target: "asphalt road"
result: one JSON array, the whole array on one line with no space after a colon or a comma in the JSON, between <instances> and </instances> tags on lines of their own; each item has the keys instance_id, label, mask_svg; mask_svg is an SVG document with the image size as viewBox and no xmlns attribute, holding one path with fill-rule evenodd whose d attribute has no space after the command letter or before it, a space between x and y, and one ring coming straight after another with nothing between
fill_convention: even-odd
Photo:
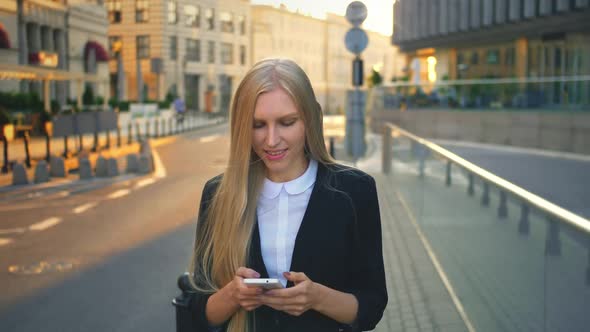
<instances>
[{"instance_id":1,"label":"asphalt road","mask_svg":"<svg viewBox=\"0 0 590 332\"><path fill-rule=\"evenodd\" d=\"M222 172L228 149L227 124L178 136L155 148L166 171L166 177L122 177L116 182L77 183L61 187L59 191L43 189L21 194L21 199L0 197L0 237L5 242L0 248L0 331L170 331L175 329L174 310L170 299L179 294L175 280L187 267L194 235L195 221L202 188L206 180Z\"/></svg>"}]
</instances>

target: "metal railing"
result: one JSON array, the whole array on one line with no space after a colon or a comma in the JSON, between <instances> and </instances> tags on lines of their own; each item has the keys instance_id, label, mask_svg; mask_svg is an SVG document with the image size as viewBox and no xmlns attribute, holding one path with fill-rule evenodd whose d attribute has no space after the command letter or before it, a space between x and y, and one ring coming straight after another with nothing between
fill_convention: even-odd
<instances>
[{"instance_id":1,"label":"metal railing","mask_svg":"<svg viewBox=\"0 0 590 332\"><path fill-rule=\"evenodd\" d=\"M489 185L496 187L500 190L500 205L498 210L500 217L505 216L507 194L512 195L523 203L521 207L521 223L528 223L528 215L532 207L544 213L550 218L560 221L586 233L590 235L590 220L584 218L558 206L492 173L487 171L434 143L413 134L391 123L386 123L384 126L383 138L382 171L387 174L392 172L391 166L393 161L392 146L394 137L404 137L428 149L433 152L441 158L447 161L446 183L450 186L451 178L451 168L453 164L468 172L468 193L473 196L474 190L474 177L480 178L483 182L484 188L483 192L482 203L489 202ZM424 154L421 154L420 166L420 174L423 174L424 162Z\"/></svg>"}]
</instances>

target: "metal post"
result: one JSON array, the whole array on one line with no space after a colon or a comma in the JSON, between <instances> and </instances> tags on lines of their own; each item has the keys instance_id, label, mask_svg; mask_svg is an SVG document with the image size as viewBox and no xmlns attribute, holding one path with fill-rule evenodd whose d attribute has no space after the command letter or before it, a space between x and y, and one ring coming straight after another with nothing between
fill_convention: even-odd
<instances>
[{"instance_id":1,"label":"metal post","mask_svg":"<svg viewBox=\"0 0 590 332\"><path fill-rule=\"evenodd\" d=\"M474 178L473 173L469 173L468 178L468 194L469 196L473 196L474 194Z\"/></svg>"},{"instance_id":2,"label":"metal post","mask_svg":"<svg viewBox=\"0 0 590 332\"><path fill-rule=\"evenodd\" d=\"M29 135L28 130L25 130L23 135L25 152L26 156L26 160L25 161L27 168L31 168L30 147L29 149Z\"/></svg>"},{"instance_id":3,"label":"metal post","mask_svg":"<svg viewBox=\"0 0 590 332\"><path fill-rule=\"evenodd\" d=\"M95 152L99 150L99 144L98 140L99 140L98 136L98 132L96 131L94 131L94 135L93 142L92 152Z\"/></svg>"},{"instance_id":4,"label":"metal post","mask_svg":"<svg viewBox=\"0 0 590 332\"><path fill-rule=\"evenodd\" d=\"M155 132L154 134L155 138L158 138L160 136L159 133L159 121L160 120L156 119L155 118L154 123L155 129L154 127Z\"/></svg>"},{"instance_id":5,"label":"metal post","mask_svg":"<svg viewBox=\"0 0 590 332\"><path fill-rule=\"evenodd\" d=\"M545 252L546 256L560 256L561 252L561 245L559 237L560 228L559 227L559 223L549 216L547 219L549 228L547 230Z\"/></svg>"},{"instance_id":6,"label":"metal post","mask_svg":"<svg viewBox=\"0 0 590 332\"><path fill-rule=\"evenodd\" d=\"M498 209L498 217L502 219L507 217L508 213L507 208L507 196L505 192L501 190L500 193L500 201Z\"/></svg>"},{"instance_id":7,"label":"metal post","mask_svg":"<svg viewBox=\"0 0 590 332\"><path fill-rule=\"evenodd\" d=\"M451 175L451 167L452 165L450 159L448 162L447 160L446 171L446 186L451 186L452 182Z\"/></svg>"},{"instance_id":8,"label":"metal post","mask_svg":"<svg viewBox=\"0 0 590 332\"><path fill-rule=\"evenodd\" d=\"M63 157L66 158L68 157L68 136L64 136L64 148Z\"/></svg>"},{"instance_id":9,"label":"metal post","mask_svg":"<svg viewBox=\"0 0 590 332\"><path fill-rule=\"evenodd\" d=\"M79 151L82 151L84 147L83 134L79 134Z\"/></svg>"},{"instance_id":10,"label":"metal post","mask_svg":"<svg viewBox=\"0 0 590 332\"><path fill-rule=\"evenodd\" d=\"M162 136L166 136L166 124L165 119L161 119L161 129L162 133L161 134Z\"/></svg>"},{"instance_id":11,"label":"metal post","mask_svg":"<svg viewBox=\"0 0 590 332\"><path fill-rule=\"evenodd\" d=\"M136 131L136 140L139 142L141 139L141 135L139 122L137 122L135 123Z\"/></svg>"},{"instance_id":12,"label":"metal post","mask_svg":"<svg viewBox=\"0 0 590 332\"><path fill-rule=\"evenodd\" d=\"M133 139L132 136L132 127L133 127L131 123L132 122L128 123L128 127L127 130L128 128L127 143L128 145L132 144Z\"/></svg>"},{"instance_id":13,"label":"metal post","mask_svg":"<svg viewBox=\"0 0 590 332\"><path fill-rule=\"evenodd\" d=\"M168 121L169 125L169 132L168 130L169 135L173 135L174 134L173 129L173 119L171 118L170 117Z\"/></svg>"},{"instance_id":14,"label":"metal post","mask_svg":"<svg viewBox=\"0 0 590 332\"><path fill-rule=\"evenodd\" d=\"M2 134L3 150L3 165L1 171L3 173L8 173L8 138L3 135Z\"/></svg>"},{"instance_id":15,"label":"metal post","mask_svg":"<svg viewBox=\"0 0 590 332\"><path fill-rule=\"evenodd\" d=\"M116 130L117 138L117 147L121 147L121 129L119 125L117 125L117 132Z\"/></svg>"},{"instance_id":16,"label":"metal post","mask_svg":"<svg viewBox=\"0 0 590 332\"><path fill-rule=\"evenodd\" d=\"M392 167L392 128L388 126L383 126L383 140L382 155L382 170L384 174L390 174Z\"/></svg>"},{"instance_id":17,"label":"metal post","mask_svg":"<svg viewBox=\"0 0 590 332\"><path fill-rule=\"evenodd\" d=\"M51 141L51 137L50 137L49 133L47 133L45 134L46 144L46 155L45 159L48 163L50 161L51 149L50 145Z\"/></svg>"},{"instance_id":18,"label":"metal post","mask_svg":"<svg viewBox=\"0 0 590 332\"><path fill-rule=\"evenodd\" d=\"M150 137L150 124L149 120L146 120L145 125L145 137L146 139Z\"/></svg>"},{"instance_id":19,"label":"metal post","mask_svg":"<svg viewBox=\"0 0 590 332\"><path fill-rule=\"evenodd\" d=\"M489 206L490 199L489 196L489 185L484 179L483 186L483 191L482 195L481 204L484 206Z\"/></svg>"},{"instance_id":20,"label":"metal post","mask_svg":"<svg viewBox=\"0 0 590 332\"><path fill-rule=\"evenodd\" d=\"M520 234L524 235L528 235L529 233L530 226L529 219L529 211L530 209L528 205L524 201L521 206L521 217L519 223L518 230Z\"/></svg>"},{"instance_id":21,"label":"metal post","mask_svg":"<svg viewBox=\"0 0 590 332\"><path fill-rule=\"evenodd\" d=\"M109 149L111 148L110 135L110 130L107 130L106 133L106 148Z\"/></svg>"}]
</instances>

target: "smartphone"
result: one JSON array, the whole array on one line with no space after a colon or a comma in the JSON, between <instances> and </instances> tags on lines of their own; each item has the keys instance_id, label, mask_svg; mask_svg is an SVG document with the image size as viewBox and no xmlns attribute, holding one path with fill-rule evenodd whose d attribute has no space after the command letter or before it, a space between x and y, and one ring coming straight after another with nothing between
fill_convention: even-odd
<instances>
[{"instance_id":1,"label":"smartphone","mask_svg":"<svg viewBox=\"0 0 590 332\"><path fill-rule=\"evenodd\" d=\"M284 288L282 284L279 280L280 279L270 278L246 278L245 280L244 278L244 283L249 287L260 287L266 289L275 289Z\"/></svg>"}]
</instances>

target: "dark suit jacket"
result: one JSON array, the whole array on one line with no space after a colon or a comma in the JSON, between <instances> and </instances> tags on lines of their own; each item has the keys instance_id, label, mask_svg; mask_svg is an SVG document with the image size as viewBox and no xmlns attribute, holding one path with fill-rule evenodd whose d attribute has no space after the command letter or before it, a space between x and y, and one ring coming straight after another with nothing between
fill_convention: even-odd
<instances>
[{"instance_id":1,"label":"dark suit jacket","mask_svg":"<svg viewBox=\"0 0 590 332\"><path fill-rule=\"evenodd\" d=\"M294 331L292 332L372 330L381 318L387 302L387 294L382 252L382 242L379 207L375 183L372 177L358 170L339 165L324 165L319 163L317 178L306 211L296 238L290 271L303 272L313 281L337 290L352 294L357 298L359 305L356 323L352 326L345 326L313 310L308 311L297 318L265 306L260 307L254 311L255 322L254 331ZM208 332L205 308L209 295L193 293L191 304L196 331ZM253 232L248 267L260 273L262 278L268 277L261 253L258 225L257 222ZM199 225L204 221L208 205L216 190L221 176L208 180L203 191L199 215ZM293 286L290 282L287 287Z\"/></svg>"}]
</instances>

